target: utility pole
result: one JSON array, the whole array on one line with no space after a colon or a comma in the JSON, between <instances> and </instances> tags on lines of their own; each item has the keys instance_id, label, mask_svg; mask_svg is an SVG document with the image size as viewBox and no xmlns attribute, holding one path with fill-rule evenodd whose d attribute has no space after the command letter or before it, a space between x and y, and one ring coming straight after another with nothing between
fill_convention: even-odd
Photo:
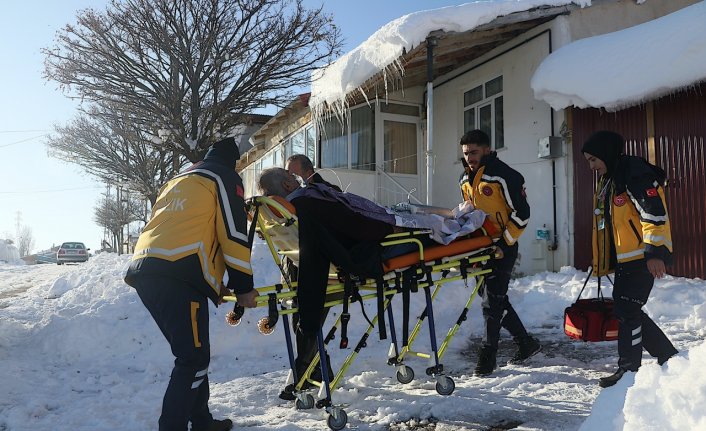
<instances>
[{"instance_id":1,"label":"utility pole","mask_svg":"<svg viewBox=\"0 0 706 431\"><path fill-rule=\"evenodd\" d=\"M18 246L20 242L21 228L21 211L16 211L16 229L15 242Z\"/></svg>"}]
</instances>

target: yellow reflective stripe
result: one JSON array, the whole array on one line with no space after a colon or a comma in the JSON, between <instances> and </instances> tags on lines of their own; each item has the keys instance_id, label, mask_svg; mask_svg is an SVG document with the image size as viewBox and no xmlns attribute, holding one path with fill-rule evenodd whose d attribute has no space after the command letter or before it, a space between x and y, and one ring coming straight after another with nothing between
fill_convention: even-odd
<instances>
[{"instance_id":1,"label":"yellow reflective stripe","mask_svg":"<svg viewBox=\"0 0 706 431\"><path fill-rule=\"evenodd\" d=\"M246 271L252 271L251 264L243 260L239 259L226 255L224 255L224 257L225 261L237 267L241 268Z\"/></svg>"},{"instance_id":2,"label":"yellow reflective stripe","mask_svg":"<svg viewBox=\"0 0 706 431\"><path fill-rule=\"evenodd\" d=\"M617 256L618 260L634 257L641 255L644 253L644 248L640 248L631 252L623 253L618 254Z\"/></svg>"},{"instance_id":3,"label":"yellow reflective stripe","mask_svg":"<svg viewBox=\"0 0 706 431\"><path fill-rule=\"evenodd\" d=\"M218 291L217 286L218 284L216 278L207 271L210 267L207 254L205 250L203 241L199 241L191 244L172 249L154 247L150 247L137 252L133 256L133 260L148 256L165 256L170 258L177 255L191 251L196 251L200 258L203 271L204 280L216 291Z\"/></svg>"},{"instance_id":4,"label":"yellow reflective stripe","mask_svg":"<svg viewBox=\"0 0 706 431\"><path fill-rule=\"evenodd\" d=\"M507 244L509 245L513 245L516 241L516 240L510 233L508 229L507 228L504 232L505 239Z\"/></svg>"},{"instance_id":5,"label":"yellow reflective stripe","mask_svg":"<svg viewBox=\"0 0 706 431\"><path fill-rule=\"evenodd\" d=\"M201 347L201 343L199 339L198 332L198 325L197 323L198 311L201 305L197 302L193 301L191 303L191 319L193 338L194 342L194 346L198 348Z\"/></svg>"}]
</instances>

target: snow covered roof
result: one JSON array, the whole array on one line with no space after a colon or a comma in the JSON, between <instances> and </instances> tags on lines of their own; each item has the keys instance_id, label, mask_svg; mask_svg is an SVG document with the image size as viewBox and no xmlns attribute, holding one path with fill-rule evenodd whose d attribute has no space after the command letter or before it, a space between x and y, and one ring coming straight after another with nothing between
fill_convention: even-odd
<instances>
[{"instance_id":1,"label":"snow covered roof","mask_svg":"<svg viewBox=\"0 0 706 431\"><path fill-rule=\"evenodd\" d=\"M318 70L312 75L312 94L310 105L315 116L329 109L340 111L346 106L349 98L355 95L368 99L377 95L368 93L378 91L376 84L381 84L381 92L387 93L389 85L394 85L396 78L404 76L405 85L417 85L424 82L426 75L426 52L419 47L425 47L425 40L431 34L440 35L450 39L449 35L491 28L495 30L491 37L475 41L451 42L445 47L440 44L435 51L454 50L468 54L469 49L476 48L475 56L481 55L524 31L561 13L565 13L570 5L590 6L592 0L485 0L460 5L412 13L392 21L381 28L360 45L328 66ZM447 72L456 64L439 64L441 55L435 54L435 77ZM422 78L421 82L409 82L408 73L415 64L419 68L415 73ZM475 57L457 55L451 59L458 62L462 56L464 63ZM365 82L377 76L375 83ZM531 25L520 25L529 21Z\"/></svg>"},{"instance_id":2,"label":"snow covered roof","mask_svg":"<svg viewBox=\"0 0 706 431\"><path fill-rule=\"evenodd\" d=\"M555 109L562 109L572 105L579 108L598 107L613 111L663 96L706 80L706 2L700 2L657 19L616 32L578 40L559 49L541 63L530 82L536 99L545 101Z\"/></svg>"}]
</instances>

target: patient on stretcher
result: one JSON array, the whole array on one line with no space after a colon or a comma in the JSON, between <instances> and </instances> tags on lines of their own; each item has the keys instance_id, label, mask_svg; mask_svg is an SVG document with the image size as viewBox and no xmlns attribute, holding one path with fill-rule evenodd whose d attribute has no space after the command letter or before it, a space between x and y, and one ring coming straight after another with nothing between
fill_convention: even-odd
<instances>
[{"instance_id":1,"label":"patient on stretcher","mask_svg":"<svg viewBox=\"0 0 706 431\"><path fill-rule=\"evenodd\" d=\"M257 184L263 195L285 197L295 208L299 223L299 285L312 292L312 303L307 302L300 305L302 329L315 335L319 325L318 312L311 316L304 315L311 304L312 311L321 309L328 278L328 271L331 263L348 273L373 278L382 274L382 260L412 251L407 247L386 247L384 253L380 243L388 234L413 229L429 229L430 238L439 243L447 244L458 237L474 231L481 227L486 216L483 212L465 206L452 210L458 217L446 218L435 214L407 213L392 211L356 194L340 192L324 185L313 184L301 189L299 182L283 168L264 169ZM422 239L424 245L434 244L430 239ZM300 297L308 297L307 292L299 292Z\"/></svg>"},{"instance_id":2,"label":"patient on stretcher","mask_svg":"<svg viewBox=\"0 0 706 431\"><path fill-rule=\"evenodd\" d=\"M298 306L298 325L295 329L298 357L296 361L296 373L299 377L316 352L316 335L325 320L327 311L324 307L329 270L332 263L346 273L372 278L383 275L383 260L418 250L418 245L412 243L382 248L380 244L388 235L414 229L429 231L429 235L419 238L424 246L446 244L459 236L477 230L482 224L486 214L467 207L449 210L449 214L459 217L444 217L437 214L424 214L420 211L410 212L390 210L362 197L349 193L342 193L324 185L312 184L303 189L295 177L282 168L270 168L263 171L258 181L258 187L263 195L284 197L295 207L299 229Z\"/></svg>"}]
</instances>

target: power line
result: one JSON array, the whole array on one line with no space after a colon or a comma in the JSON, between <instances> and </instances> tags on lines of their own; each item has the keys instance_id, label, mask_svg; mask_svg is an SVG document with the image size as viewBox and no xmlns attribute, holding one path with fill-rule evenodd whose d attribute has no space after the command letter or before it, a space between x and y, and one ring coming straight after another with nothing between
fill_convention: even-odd
<instances>
[{"instance_id":1,"label":"power line","mask_svg":"<svg viewBox=\"0 0 706 431\"><path fill-rule=\"evenodd\" d=\"M0 145L0 148L6 147L18 144L36 139L42 138L50 135L47 133L45 134L36 136L18 141L13 142L6 144Z\"/></svg>"},{"instance_id":2,"label":"power line","mask_svg":"<svg viewBox=\"0 0 706 431\"><path fill-rule=\"evenodd\" d=\"M101 189L104 187L102 186L92 186L90 187L64 188L64 189L41 190L29 191L0 191L0 194L27 194L44 193L48 193L68 191L86 190Z\"/></svg>"},{"instance_id":3,"label":"power line","mask_svg":"<svg viewBox=\"0 0 706 431\"><path fill-rule=\"evenodd\" d=\"M29 129L25 130L0 130L0 133L4 134L5 133L28 133L47 132L51 132L51 130L43 129Z\"/></svg>"}]
</instances>

